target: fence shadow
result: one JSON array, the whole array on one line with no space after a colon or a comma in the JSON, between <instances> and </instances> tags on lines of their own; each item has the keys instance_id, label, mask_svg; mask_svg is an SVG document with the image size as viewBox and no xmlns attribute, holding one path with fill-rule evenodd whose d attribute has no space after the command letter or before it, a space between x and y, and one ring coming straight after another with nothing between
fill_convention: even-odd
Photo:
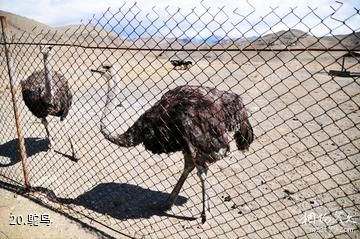
<instances>
[{"instance_id":1,"label":"fence shadow","mask_svg":"<svg viewBox=\"0 0 360 239\"><path fill-rule=\"evenodd\" d=\"M168 193L146 189L138 186L125 183L117 184L119 183L101 183L91 190L81 195L74 199L58 199L61 203L80 205L102 214L106 214L114 218L121 220L145 218L149 218L154 215L170 217L186 220L192 220L197 219L192 217L186 217L173 215L168 212L166 212L156 209L154 205L159 205L166 200L169 195ZM182 205L187 202L187 198L179 195L174 205Z\"/></svg>"},{"instance_id":2,"label":"fence shadow","mask_svg":"<svg viewBox=\"0 0 360 239\"><path fill-rule=\"evenodd\" d=\"M12 140L0 145L0 156L6 157L10 159L10 162L5 164L0 162L0 167L6 167L14 165L20 161L21 160L19 156L18 149L18 139L14 139ZM28 157L32 157L31 156L43 151L47 151L48 149L48 142L46 139L29 137L30 138L24 138L24 139L26 150Z\"/></svg>"}]
</instances>

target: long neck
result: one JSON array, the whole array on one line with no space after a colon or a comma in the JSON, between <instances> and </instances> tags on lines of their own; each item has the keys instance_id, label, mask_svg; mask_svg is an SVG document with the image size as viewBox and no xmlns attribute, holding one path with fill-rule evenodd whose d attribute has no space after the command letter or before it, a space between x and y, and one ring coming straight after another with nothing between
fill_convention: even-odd
<instances>
[{"instance_id":1,"label":"long neck","mask_svg":"<svg viewBox=\"0 0 360 239\"><path fill-rule=\"evenodd\" d=\"M111 142L120 146L129 147L131 144L127 138L124 134L120 135L116 132L116 128L112 127L117 119L115 113L116 109L121 103L118 98L120 93L120 89L118 84L119 80L117 74L112 68L110 74L108 81L108 90L106 96L106 102L102 112L102 116L100 122L100 129L105 138Z\"/></svg>"},{"instance_id":2,"label":"long neck","mask_svg":"<svg viewBox=\"0 0 360 239\"><path fill-rule=\"evenodd\" d=\"M50 104L53 96L53 84L52 86L53 80L53 76L52 61L52 57L50 52L46 52L48 53L45 53L43 58L44 62L45 80L45 88L42 97L43 101L49 104Z\"/></svg>"},{"instance_id":3,"label":"long neck","mask_svg":"<svg viewBox=\"0 0 360 239\"><path fill-rule=\"evenodd\" d=\"M112 112L115 111L116 107L120 105L120 101L118 97L120 93L120 89L118 84L119 80L117 75L116 72L111 72L111 74L108 80L108 90L106 96L106 101L104 109L103 108L102 121L110 120L109 119L109 115L112 115Z\"/></svg>"}]
</instances>

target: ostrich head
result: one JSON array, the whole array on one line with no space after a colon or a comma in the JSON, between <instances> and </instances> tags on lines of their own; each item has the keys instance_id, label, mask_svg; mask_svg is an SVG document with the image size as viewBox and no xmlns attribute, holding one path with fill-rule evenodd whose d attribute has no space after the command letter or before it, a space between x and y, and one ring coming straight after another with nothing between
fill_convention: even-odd
<instances>
[{"instance_id":1,"label":"ostrich head","mask_svg":"<svg viewBox=\"0 0 360 239\"><path fill-rule=\"evenodd\" d=\"M104 62L98 69L91 69L91 72L96 73L98 73L106 78L108 82L108 85L109 89L115 89L117 88L119 84L119 80L117 74L118 72L117 67L108 62Z\"/></svg>"},{"instance_id":2,"label":"ostrich head","mask_svg":"<svg viewBox=\"0 0 360 239\"><path fill-rule=\"evenodd\" d=\"M108 79L108 80L112 78L117 74L117 70L115 66L108 62L104 62L98 69L91 69L91 72L98 73L102 76L103 76Z\"/></svg>"},{"instance_id":3,"label":"ostrich head","mask_svg":"<svg viewBox=\"0 0 360 239\"><path fill-rule=\"evenodd\" d=\"M42 53L43 57L44 65L46 73L46 77L50 80L52 79L53 68L52 57L52 48L51 46L42 48L40 45L40 52Z\"/></svg>"},{"instance_id":4,"label":"ostrich head","mask_svg":"<svg viewBox=\"0 0 360 239\"><path fill-rule=\"evenodd\" d=\"M52 57L52 48L51 46L47 47L44 47L44 48L40 46L40 51L43 56L43 58L45 66L49 72L50 73L51 73L52 67L52 61L51 63Z\"/></svg>"},{"instance_id":5,"label":"ostrich head","mask_svg":"<svg viewBox=\"0 0 360 239\"><path fill-rule=\"evenodd\" d=\"M40 52L43 54L44 58L47 57L52 54L52 48L51 46L47 47L44 47L44 48L40 46Z\"/></svg>"},{"instance_id":6,"label":"ostrich head","mask_svg":"<svg viewBox=\"0 0 360 239\"><path fill-rule=\"evenodd\" d=\"M50 46L48 47L43 47L45 48L40 47L40 51L43 56L43 58L45 66L49 72L49 74L51 74L52 68L52 47Z\"/></svg>"},{"instance_id":7,"label":"ostrich head","mask_svg":"<svg viewBox=\"0 0 360 239\"><path fill-rule=\"evenodd\" d=\"M120 96L119 79L117 74L118 72L116 67L108 62L104 62L98 69L90 69L90 71L94 73L98 73L102 76L104 76L107 80L108 87L107 98L107 105L111 105L112 104L117 106L121 106L120 100L117 98Z\"/></svg>"}]
</instances>

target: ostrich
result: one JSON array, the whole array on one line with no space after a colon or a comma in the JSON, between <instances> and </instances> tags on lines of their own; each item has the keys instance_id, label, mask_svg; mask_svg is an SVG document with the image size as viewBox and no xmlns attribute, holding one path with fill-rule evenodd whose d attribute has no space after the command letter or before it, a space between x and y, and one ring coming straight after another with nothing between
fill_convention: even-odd
<instances>
[{"instance_id":1,"label":"ostrich","mask_svg":"<svg viewBox=\"0 0 360 239\"><path fill-rule=\"evenodd\" d=\"M42 124L44 125L49 143L49 149L52 149L52 144L48 127L48 122L46 118L49 115L60 117L62 122L68 114L70 108L72 103L72 94L71 94L67 79L62 75L57 72L53 71L52 54L52 47L48 47L40 50L43 55L44 69L42 70L33 72L25 81L21 81L22 93L25 104L36 117L41 119ZM65 133L66 133L70 143L72 152L72 159L76 161L78 160L75 155L73 144L67 130L65 129ZM66 126L66 122L64 122L65 128Z\"/></svg>"},{"instance_id":2,"label":"ostrich","mask_svg":"<svg viewBox=\"0 0 360 239\"><path fill-rule=\"evenodd\" d=\"M180 66L180 69L187 70L185 69L189 69L189 67L193 64L192 61L176 60L170 60L170 62L174 67L175 70L177 67L178 66Z\"/></svg>"},{"instance_id":3,"label":"ostrich","mask_svg":"<svg viewBox=\"0 0 360 239\"><path fill-rule=\"evenodd\" d=\"M201 86L179 86L165 93L158 102L149 109L123 134L119 134L110 128L112 112L117 106L121 105L118 96L120 94L119 81L116 68L109 64L104 64L98 69L91 69L92 72L100 73L107 79L108 89L100 123L101 132L107 140L121 147L132 147L142 143L146 149L156 154L167 153L182 151L184 158L184 169L181 176L165 203L160 206L161 210L169 210L174 203L182 187L190 172L195 168L200 179L202 190L202 223L206 222L205 205L206 196L205 189L205 181L209 164L213 163L228 155L230 148L229 132L234 132L233 136L238 149L243 151L248 149L253 140L253 130L248 118L248 113L239 95Z\"/></svg>"}]
</instances>

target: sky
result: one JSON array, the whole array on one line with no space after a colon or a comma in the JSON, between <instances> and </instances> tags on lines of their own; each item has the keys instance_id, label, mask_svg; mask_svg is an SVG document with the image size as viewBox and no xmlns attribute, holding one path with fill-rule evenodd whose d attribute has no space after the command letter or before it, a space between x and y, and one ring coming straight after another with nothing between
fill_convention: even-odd
<instances>
[{"instance_id":1,"label":"sky","mask_svg":"<svg viewBox=\"0 0 360 239\"><path fill-rule=\"evenodd\" d=\"M196 0L180 0L176 1L160 0L129 0L125 2L120 0L13 0L0 0L0 9L36 20L54 27L72 24L79 24L82 19L85 24L92 18L91 24L100 24L109 30L116 25L115 30L127 34L135 32L141 35L146 27L146 33L150 35L158 31L162 34L170 34L176 36L183 35L203 38L211 35L237 37L259 35L294 28L309 32L314 35L347 34L353 31L360 31L360 14L355 10L360 8L360 0L247 0L205 0L201 2ZM130 23L131 14L126 15L125 20L120 21L125 12L136 2L136 6L131 9L137 20ZM100 19L110 6L110 13L105 14L106 18L98 22L94 19ZM117 20L113 19L107 23L112 13L117 13ZM182 22L184 15L189 15L186 22ZM137 21L141 21L141 26L134 27L129 25L138 25ZM167 21L170 17L174 21ZM122 11L118 13L120 6ZM334 14L334 8L338 10ZM322 23L321 18L325 19ZM177 12L180 7L181 11Z\"/></svg>"}]
</instances>

